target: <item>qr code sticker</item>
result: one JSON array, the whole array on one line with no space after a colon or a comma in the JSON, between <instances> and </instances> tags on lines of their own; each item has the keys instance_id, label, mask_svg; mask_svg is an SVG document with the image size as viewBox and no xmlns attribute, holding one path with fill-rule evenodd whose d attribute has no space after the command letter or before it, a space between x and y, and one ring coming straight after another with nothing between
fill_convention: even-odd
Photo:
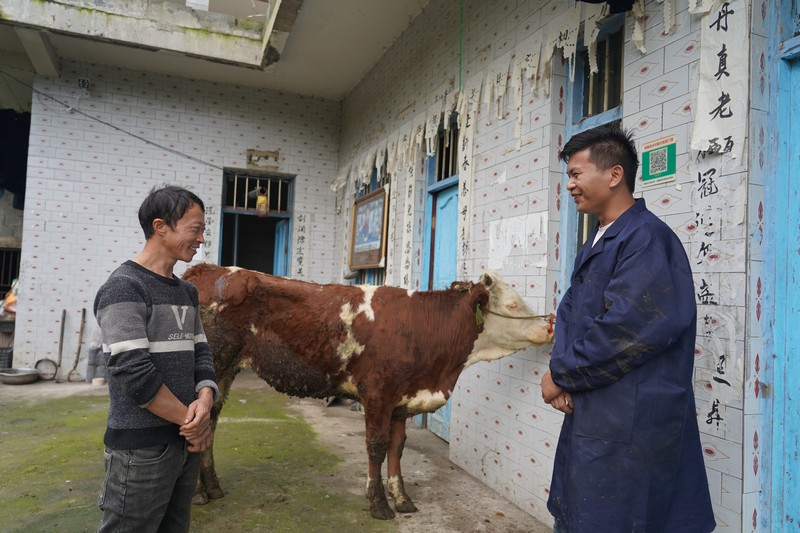
<instances>
[{"instance_id":1,"label":"qr code sticker","mask_svg":"<svg viewBox=\"0 0 800 533\"><path fill-rule=\"evenodd\" d=\"M650 153L649 166L649 173L652 175L656 175L665 172L667 169L667 147L654 150Z\"/></svg>"}]
</instances>

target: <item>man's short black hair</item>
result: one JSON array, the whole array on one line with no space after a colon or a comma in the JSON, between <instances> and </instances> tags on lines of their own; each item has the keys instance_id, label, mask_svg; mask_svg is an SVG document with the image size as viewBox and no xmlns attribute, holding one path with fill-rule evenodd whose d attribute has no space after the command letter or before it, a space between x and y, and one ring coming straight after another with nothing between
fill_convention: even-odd
<instances>
[{"instance_id":1,"label":"man's short black hair","mask_svg":"<svg viewBox=\"0 0 800 533\"><path fill-rule=\"evenodd\" d=\"M601 170L605 170L619 164L623 168L625 181L631 195L634 191L637 171L639 164L638 154L631 133L625 130L616 124L606 124L577 134L570 138L562 150L560 157L566 163L573 154L589 149L589 160Z\"/></svg>"},{"instance_id":2,"label":"man's short black hair","mask_svg":"<svg viewBox=\"0 0 800 533\"><path fill-rule=\"evenodd\" d=\"M140 206L138 213L139 222L144 232L146 241L154 234L153 221L159 218L165 221L169 227L174 229L179 219L183 217L192 205L197 205L205 212L204 203L199 197L190 191L181 187L168 185L161 188L153 188Z\"/></svg>"}]
</instances>

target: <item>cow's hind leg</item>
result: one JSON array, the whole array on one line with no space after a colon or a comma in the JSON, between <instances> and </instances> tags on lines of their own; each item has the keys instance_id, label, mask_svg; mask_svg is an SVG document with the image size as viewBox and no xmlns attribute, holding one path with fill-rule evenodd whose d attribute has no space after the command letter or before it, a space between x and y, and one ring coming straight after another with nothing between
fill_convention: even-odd
<instances>
[{"instance_id":1,"label":"cow's hind leg","mask_svg":"<svg viewBox=\"0 0 800 533\"><path fill-rule=\"evenodd\" d=\"M389 506L384 489L381 475L382 465L385 460L389 443L390 423L390 411L383 409L372 407L365 402L366 444L369 463L368 467L367 496L370 506L370 513L373 518L387 520L394 518L395 514Z\"/></svg>"},{"instance_id":2,"label":"cow's hind leg","mask_svg":"<svg viewBox=\"0 0 800 533\"><path fill-rule=\"evenodd\" d=\"M205 451L201 453L201 462L200 471L196 488L192 503L196 505L202 505L207 503L209 499L218 499L224 497L224 492L221 488L219 482L215 469L213 450L213 441L211 447ZM216 438L216 427L218 419L224 403L230 391L231 386L235 377L238 372L238 368L228 373L221 373L224 375L218 376L218 384L219 394L217 399L212 408L211 415L210 414L212 431Z\"/></svg>"},{"instance_id":3,"label":"cow's hind leg","mask_svg":"<svg viewBox=\"0 0 800 533\"><path fill-rule=\"evenodd\" d=\"M405 491L403 479L401 471L401 462L404 446L406 439L406 419L402 419L392 418L391 425L390 437L387 460L387 469L388 473L387 486L389 492L395 503L395 507L398 512L405 513L417 512L417 509L412 501Z\"/></svg>"}]
</instances>

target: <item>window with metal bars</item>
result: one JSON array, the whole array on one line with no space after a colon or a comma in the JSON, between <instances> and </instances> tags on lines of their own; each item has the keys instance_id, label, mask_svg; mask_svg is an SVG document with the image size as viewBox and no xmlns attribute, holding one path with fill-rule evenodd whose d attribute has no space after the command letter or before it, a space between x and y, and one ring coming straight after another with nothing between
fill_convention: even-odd
<instances>
[{"instance_id":1,"label":"window with metal bars","mask_svg":"<svg viewBox=\"0 0 800 533\"><path fill-rule=\"evenodd\" d=\"M19 276L20 260L20 248L0 248L0 298L4 297L11 288L14 280Z\"/></svg>"},{"instance_id":2,"label":"window with metal bars","mask_svg":"<svg viewBox=\"0 0 800 533\"><path fill-rule=\"evenodd\" d=\"M290 215L290 200L292 179L274 175L246 172L226 171L224 175L224 188L223 211L257 214L257 197L260 192L268 192L268 198L269 214L275 214Z\"/></svg>"},{"instance_id":3,"label":"window with metal bars","mask_svg":"<svg viewBox=\"0 0 800 533\"><path fill-rule=\"evenodd\" d=\"M433 185L437 183L448 179L458 174L458 135L457 114L454 113L449 120L449 129L441 128L438 134L437 147L436 153L432 156L428 157L426 161L426 174L428 177L428 185Z\"/></svg>"},{"instance_id":4,"label":"window with metal bars","mask_svg":"<svg viewBox=\"0 0 800 533\"><path fill-rule=\"evenodd\" d=\"M271 274L288 275L275 265L284 265L288 255L288 242L284 242L288 234L280 229L286 228L291 218L292 195L294 182L292 177L241 170L230 169L225 171L223 177L222 204L222 220L220 236L220 264L237 266ZM259 212L259 196L266 193L268 210Z\"/></svg>"},{"instance_id":5,"label":"window with metal bars","mask_svg":"<svg viewBox=\"0 0 800 533\"><path fill-rule=\"evenodd\" d=\"M591 73L589 50L582 42L579 46L576 57L576 72L572 105L573 113L571 135L605 124L621 121L623 88L624 18L618 15L609 19L601 29L597 42L595 57L597 64L597 72ZM597 216L579 213L577 245L579 249L599 224Z\"/></svg>"},{"instance_id":6,"label":"window with metal bars","mask_svg":"<svg viewBox=\"0 0 800 533\"><path fill-rule=\"evenodd\" d=\"M584 48L580 51L580 57L583 64L582 80L583 92L582 114L581 118L590 117L604 113L620 106L622 101L622 72L623 68L622 57L624 45L623 29L619 28L615 31L599 38L597 44L596 56L598 72L591 74L588 49Z\"/></svg>"}]
</instances>

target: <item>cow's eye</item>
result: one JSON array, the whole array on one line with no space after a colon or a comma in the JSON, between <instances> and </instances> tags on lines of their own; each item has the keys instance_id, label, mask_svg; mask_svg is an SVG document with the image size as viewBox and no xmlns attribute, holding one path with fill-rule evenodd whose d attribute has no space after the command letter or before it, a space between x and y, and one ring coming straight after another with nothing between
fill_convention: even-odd
<instances>
[{"instance_id":1,"label":"cow's eye","mask_svg":"<svg viewBox=\"0 0 800 533\"><path fill-rule=\"evenodd\" d=\"M507 305L507 309L510 311L515 311L519 309L520 307L518 303L511 303Z\"/></svg>"}]
</instances>

